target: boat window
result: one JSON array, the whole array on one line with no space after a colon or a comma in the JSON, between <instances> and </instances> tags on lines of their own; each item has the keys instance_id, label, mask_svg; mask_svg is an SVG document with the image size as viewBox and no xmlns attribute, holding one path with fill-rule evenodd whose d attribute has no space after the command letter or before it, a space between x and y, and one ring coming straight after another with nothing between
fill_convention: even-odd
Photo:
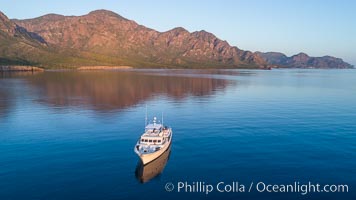
<instances>
[{"instance_id":1,"label":"boat window","mask_svg":"<svg viewBox=\"0 0 356 200\"><path fill-rule=\"evenodd\" d=\"M149 142L152 142L152 140L149 140Z\"/></svg>"},{"instance_id":2,"label":"boat window","mask_svg":"<svg viewBox=\"0 0 356 200\"><path fill-rule=\"evenodd\" d=\"M141 139L141 142L144 142L144 139Z\"/></svg>"},{"instance_id":3,"label":"boat window","mask_svg":"<svg viewBox=\"0 0 356 200\"><path fill-rule=\"evenodd\" d=\"M161 140L158 140L158 143L161 143Z\"/></svg>"},{"instance_id":4,"label":"boat window","mask_svg":"<svg viewBox=\"0 0 356 200\"><path fill-rule=\"evenodd\" d=\"M158 142L156 141L158 140L153 140L154 143Z\"/></svg>"},{"instance_id":5,"label":"boat window","mask_svg":"<svg viewBox=\"0 0 356 200\"><path fill-rule=\"evenodd\" d=\"M145 142L148 142L147 138L146 140L145 138Z\"/></svg>"}]
</instances>

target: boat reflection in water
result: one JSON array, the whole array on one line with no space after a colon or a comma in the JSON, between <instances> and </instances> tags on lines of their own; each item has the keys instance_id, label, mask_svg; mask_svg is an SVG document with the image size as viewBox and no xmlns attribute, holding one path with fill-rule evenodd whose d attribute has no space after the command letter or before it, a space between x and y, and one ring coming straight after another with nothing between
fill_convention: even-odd
<instances>
[{"instance_id":1,"label":"boat reflection in water","mask_svg":"<svg viewBox=\"0 0 356 200\"><path fill-rule=\"evenodd\" d=\"M143 183L147 182L161 174L165 167L169 159L169 158L171 151L171 145L162 155L155 160L149 163L150 164L143 165L142 161L140 160L137 165L135 172L136 178L142 183Z\"/></svg>"}]
</instances>

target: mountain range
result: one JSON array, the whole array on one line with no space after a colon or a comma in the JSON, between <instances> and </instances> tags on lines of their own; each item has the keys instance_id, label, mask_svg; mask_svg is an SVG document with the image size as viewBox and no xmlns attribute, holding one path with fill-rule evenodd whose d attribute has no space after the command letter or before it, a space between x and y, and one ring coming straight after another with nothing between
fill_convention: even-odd
<instances>
[{"instance_id":1,"label":"mountain range","mask_svg":"<svg viewBox=\"0 0 356 200\"><path fill-rule=\"evenodd\" d=\"M270 52L264 53L260 52L256 52L258 55L265 59L267 63L268 63L274 67L300 68L341 68L339 69L348 68L353 68L353 66L345 62L341 59L330 56L316 57L311 57L304 53L300 53L293 56L289 57L282 53L276 52Z\"/></svg>"},{"instance_id":2,"label":"mountain range","mask_svg":"<svg viewBox=\"0 0 356 200\"><path fill-rule=\"evenodd\" d=\"M301 68L351 68L352 66L338 58L328 56L315 58L302 53L294 56L288 57L281 53L270 52L266 53L246 51L231 45L227 42L204 30L200 31L190 32L180 27L164 32L157 31L138 24L134 21L125 18L113 12L105 10L97 10L82 16L67 16L51 14L32 19L19 20L15 19L10 20L7 16L0 12L0 65L34 65L46 68L60 68L101 65L112 66L124 66L159 68L270 68L271 66Z\"/></svg>"}]
</instances>

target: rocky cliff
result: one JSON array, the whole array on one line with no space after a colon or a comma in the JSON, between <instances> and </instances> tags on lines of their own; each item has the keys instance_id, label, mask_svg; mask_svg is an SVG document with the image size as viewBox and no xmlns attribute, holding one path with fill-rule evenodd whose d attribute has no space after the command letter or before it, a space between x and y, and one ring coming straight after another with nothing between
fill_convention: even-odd
<instances>
[{"instance_id":1,"label":"rocky cliff","mask_svg":"<svg viewBox=\"0 0 356 200\"><path fill-rule=\"evenodd\" d=\"M31 56L29 54L39 54L46 55L46 44L44 40L38 35L34 33L29 32L24 28L16 24L7 18L4 14L0 12L0 64L34 64L37 60L28 60L24 58Z\"/></svg>"},{"instance_id":2,"label":"rocky cliff","mask_svg":"<svg viewBox=\"0 0 356 200\"><path fill-rule=\"evenodd\" d=\"M87 59L72 55L72 52L67 51L60 53L53 47L48 44L43 37L36 33L28 31L28 30L9 19L0 11L0 66L2 66L2 70L5 69L18 69L18 67L12 67L18 65L24 66L28 65L42 67L42 68L55 66L58 67L63 67L76 63L90 64L95 63Z\"/></svg>"}]
</instances>

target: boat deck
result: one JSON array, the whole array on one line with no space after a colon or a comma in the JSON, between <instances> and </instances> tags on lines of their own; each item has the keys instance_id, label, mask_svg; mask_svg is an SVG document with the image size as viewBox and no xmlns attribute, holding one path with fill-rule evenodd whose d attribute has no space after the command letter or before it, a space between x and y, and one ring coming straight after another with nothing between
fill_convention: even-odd
<instances>
[{"instance_id":1,"label":"boat deck","mask_svg":"<svg viewBox=\"0 0 356 200\"><path fill-rule=\"evenodd\" d=\"M161 130L163 131L158 130L152 131L154 130L148 130L141 136L146 137L159 137L168 136L169 134L169 130Z\"/></svg>"}]
</instances>

